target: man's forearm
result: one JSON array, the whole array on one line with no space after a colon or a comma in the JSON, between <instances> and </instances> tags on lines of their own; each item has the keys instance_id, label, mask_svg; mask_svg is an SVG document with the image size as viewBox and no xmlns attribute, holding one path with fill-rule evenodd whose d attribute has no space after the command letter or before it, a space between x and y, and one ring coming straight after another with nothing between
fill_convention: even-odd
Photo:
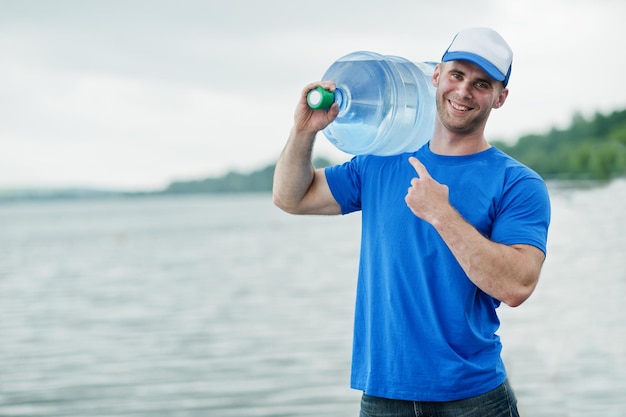
<instances>
[{"instance_id":1,"label":"man's forearm","mask_svg":"<svg viewBox=\"0 0 626 417\"><path fill-rule=\"evenodd\" d=\"M457 212L452 207L449 212L436 221L432 223L455 257L471 281L484 292L501 301L513 307L520 305L530 296L536 286L543 261L543 253L538 249L528 245L505 245L494 242L483 236Z\"/></svg>"},{"instance_id":2,"label":"man's forearm","mask_svg":"<svg viewBox=\"0 0 626 417\"><path fill-rule=\"evenodd\" d=\"M435 228L471 281L479 288L493 297L511 306L518 306L530 296L536 286L545 255L541 250L529 245L505 245L494 242L482 235L475 227L465 220L457 210L450 204L448 187L434 180L420 161L414 157L408 159L416 170L419 178L413 178L405 200L408 206L415 215L429 223Z\"/></svg>"},{"instance_id":3,"label":"man's forearm","mask_svg":"<svg viewBox=\"0 0 626 417\"><path fill-rule=\"evenodd\" d=\"M294 209L302 200L313 182L315 174L315 170L312 161L313 146L315 141L315 133L306 132L302 133L298 133L292 128L290 136L277 162L275 169L273 183L273 199L275 204L282 209L289 211Z\"/></svg>"}]
</instances>

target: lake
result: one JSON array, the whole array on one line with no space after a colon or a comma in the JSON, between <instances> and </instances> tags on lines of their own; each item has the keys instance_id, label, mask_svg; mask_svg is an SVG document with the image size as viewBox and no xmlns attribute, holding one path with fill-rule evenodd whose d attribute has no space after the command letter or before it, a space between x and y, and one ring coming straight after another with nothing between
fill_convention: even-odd
<instances>
[{"instance_id":1,"label":"lake","mask_svg":"<svg viewBox=\"0 0 626 417\"><path fill-rule=\"evenodd\" d=\"M360 393L349 389L351 334L359 246L360 214L339 217L291 216L274 207L268 194L252 195L173 197L61 201L29 201L0 203L0 416L165 416L266 416L358 416ZM626 219L626 180L617 180L603 186L572 188L559 183L550 184L553 212L546 264L534 295L519 308L500 307L503 356L524 417L622 416L626 414Z\"/></svg>"}]
</instances>

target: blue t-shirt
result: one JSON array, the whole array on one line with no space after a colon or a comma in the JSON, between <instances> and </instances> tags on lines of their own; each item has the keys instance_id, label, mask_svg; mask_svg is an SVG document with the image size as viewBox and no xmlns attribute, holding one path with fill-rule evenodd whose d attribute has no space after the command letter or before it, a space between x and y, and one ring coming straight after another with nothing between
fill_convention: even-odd
<instances>
[{"instance_id":1,"label":"blue t-shirt","mask_svg":"<svg viewBox=\"0 0 626 417\"><path fill-rule=\"evenodd\" d=\"M501 357L501 344L496 332L499 326L496 310L500 302L482 291L471 282L435 229L412 213L404 201L410 182L417 174L408 161L410 153L396 156L358 156L344 164L326 168L326 177L332 193L344 213L362 210L362 236L354 330L351 386L370 395L394 399L418 401L451 401L483 394L499 386L507 377ZM411 155L418 157L436 181L448 185L450 202L462 216L487 238L503 244L530 244L545 252L550 213L549 196L544 182L539 175L494 147L476 154L465 156L444 156L433 154L427 144Z\"/></svg>"}]
</instances>

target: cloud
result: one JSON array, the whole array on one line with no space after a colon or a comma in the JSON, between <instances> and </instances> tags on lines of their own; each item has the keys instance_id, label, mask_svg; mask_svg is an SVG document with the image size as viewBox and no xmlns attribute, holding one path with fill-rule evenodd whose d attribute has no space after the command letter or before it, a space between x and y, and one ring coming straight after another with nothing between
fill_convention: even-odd
<instances>
[{"instance_id":1,"label":"cloud","mask_svg":"<svg viewBox=\"0 0 626 417\"><path fill-rule=\"evenodd\" d=\"M370 0L340 2L321 0L313 3L291 0L260 2L251 0L215 1L128 1L86 2L77 0L12 2L0 0L0 111L1 115L0 134L4 150L0 156L0 187L47 184L77 184L131 188L158 187L171 180L223 173L231 169L252 170L275 160L288 135L298 94L306 83L320 78L334 60L359 49L402 56L415 61L438 60L455 32L466 26L490 26L499 30L512 46L515 54L509 99L503 108L493 112L487 133L490 138L514 139L520 135L567 124L574 112L610 111L626 105L626 86L613 80L625 63L620 44L626 33L621 21L626 5L616 0L591 3L580 0L505 2L496 0L423 2L391 0L383 4ZM316 151L339 158L346 157L320 138Z\"/></svg>"}]
</instances>

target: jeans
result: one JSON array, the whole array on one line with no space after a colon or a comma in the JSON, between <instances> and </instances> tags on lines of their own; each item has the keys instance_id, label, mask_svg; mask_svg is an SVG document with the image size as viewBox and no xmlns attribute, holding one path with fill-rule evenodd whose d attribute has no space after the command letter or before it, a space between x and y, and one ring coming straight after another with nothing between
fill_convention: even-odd
<instances>
[{"instance_id":1,"label":"jeans","mask_svg":"<svg viewBox=\"0 0 626 417\"><path fill-rule=\"evenodd\" d=\"M445 402L419 402L388 399L370 396L363 394L361 401L361 408L360 417L519 417L516 398L507 380L502 385L491 391L475 397L461 400Z\"/></svg>"}]
</instances>

